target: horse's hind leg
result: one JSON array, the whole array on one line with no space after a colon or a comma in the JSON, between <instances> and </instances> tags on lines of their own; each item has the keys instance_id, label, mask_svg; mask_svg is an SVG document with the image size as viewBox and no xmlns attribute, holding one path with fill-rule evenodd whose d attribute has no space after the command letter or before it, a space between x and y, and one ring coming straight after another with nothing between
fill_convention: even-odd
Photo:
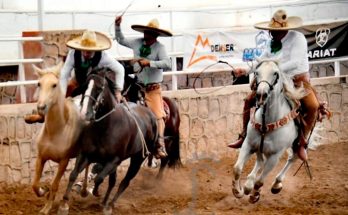
<instances>
[{"instance_id":1,"label":"horse's hind leg","mask_svg":"<svg viewBox=\"0 0 348 215\"><path fill-rule=\"evenodd\" d=\"M234 172L233 170L234 177L232 180L232 191L235 197L237 198L241 198L244 194L243 190L240 184L240 179L242 171L246 161L250 158L251 154L249 147L246 141L244 141L242 148L239 153L239 155L236 163L234 166Z\"/></svg>"},{"instance_id":2,"label":"horse's hind leg","mask_svg":"<svg viewBox=\"0 0 348 215\"><path fill-rule=\"evenodd\" d=\"M290 155L289 153L288 158L288 159L285 165L278 175L276 177L275 181L274 181L272 186L271 191L273 194L276 194L280 192L282 188L282 182L287 172L292 165L295 160L296 160L296 155L295 157L293 153Z\"/></svg>"},{"instance_id":3,"label":"horse's hind leg","mask_svg":"<svg viewBox=\"0 0 348 215\"><path fill-rule=\"evenodd\" d=\"M117 166L119 164L120 160L119 156L115 158L110 162L107 163L103 168L97 175L94 180L95 185L94 186L93 192L92 192L94 196L99 196L99 192L98 191L99 187L104 180L105 177L116 172ZM102 202L106 203L109 196L110 192L108 192L107 192L104 198L104 201ZM112 185L112 187L108 187L108 191L110 188L110 191L111 191L115 183L110 183L110 179L109 181L109 186Z\"/></svg>"},{"instance_id":4,"label":"horse's hind leg","mask_svg":"<svg viewBox=\"0 0 348 215\"><path fill-rule=\"evenodd\" d=\"M52 183L48 198L48 200L44 207L40 212L42 214L49 214L50 211L52 207L55 197L56 193L58 189L61 178L63 175L65 171L69 161L69 159L64 159L66 160L62 160L59 164L58 170L55 178L54 179L53 183Z\"/></svg>"},{"instance_id":5,"label":"horse's hind leg","mask_svg":"<svg viewBox=\"0 0 348 215\"><path fill-rule=\"evenodd\" d=\"M115 171L110 174L109 175L109 182L108 186L107 191L103 200L102 205L104 205L105 206L107 202L109 196L112 190L116 183L117 172L117 168Z\"/></svg>"},{"instance_id":6,"label":"horse's hind leg","mask_svg":"<svg viewBox=\"0 0 348 215\"><path fill-rule=\"evenodd\" d=\"M40 187L40 181L42 174L43 169L45 164L47 160L43 160L39 154L36 160L35 173L35 175L34 180L32 186L32 187L34 191L38 197L42 197L46 193L48 192L48 188L44 188Z\"/></svg>"},{"instance_id":7,"label":"horse's hind leg","mask_svg":"<svg viewBox=\"0 0 348 215\"><path fill-rule=\"evenodd\" d=\"M104 211L109 211L111 212L110 206L114 206L114 205L116 201L119 197L125 190L129 185L130 181L135 177L139 170L144 159L142 156L142 154L141 153L136 155L131 158L130 165L126 174L120 184L117 192L112 200L106 208L104 208Z\"/></svg>"}]
</instances>

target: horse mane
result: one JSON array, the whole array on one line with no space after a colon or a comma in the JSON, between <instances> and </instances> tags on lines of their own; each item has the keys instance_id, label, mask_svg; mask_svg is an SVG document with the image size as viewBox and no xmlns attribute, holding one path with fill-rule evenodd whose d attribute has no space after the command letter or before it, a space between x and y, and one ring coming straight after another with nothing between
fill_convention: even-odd
<instances>
[{"instance_id":1,"label":"horse mane","mask_svg":"<svg viewBox=\"0 0 348 215\"><path fill-rule=\"evenodd\" d=\"M90 81L91 75L94 75L102 77L106 79L108 86L112 94L115 94L116 90L114 79L112 76L114 75L112 71L107 68L99 68L92 70L92 72L87 75L90 76L86 79ZM87 81L85 85L86 89L89 81Z\"/></svg>"},{"instance_id":2,"label":"horse mane","mask_svg":"<svg viewBox=\"0 0 348 215\"><path fill-rule=\"evenodd\" d=\"M300 87L296 88L293 81L290 76L281 71L280 72L280 77L282 81L283 85L284 93L287 98L291 100L299 100L303 98L303 97L307 95L307 93L305 89L302 85Z\"/></svg>"}]
</instances>

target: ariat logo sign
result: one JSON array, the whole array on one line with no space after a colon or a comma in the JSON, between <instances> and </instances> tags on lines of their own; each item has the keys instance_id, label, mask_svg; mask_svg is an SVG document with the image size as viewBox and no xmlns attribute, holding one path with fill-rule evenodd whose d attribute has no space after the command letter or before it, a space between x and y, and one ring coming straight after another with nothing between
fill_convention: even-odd
<instances>
[{"instance_id":1,"label":"ariat logo sign","mask_svg":"<svg viewBox=\"0 0 348 215\"><path fill-rule=\"evenodd\" d=\"M213 55L203 55L199 57L196 56L196 53L197 49L208 49L209 51L210 45L209 40L207 37L204 41L201 35L198 35L195 42L195 46L190 58L189 62L187 67L193 66L192 65L204 60L208 59L210 60L217 61L217 57Z\"/></svg>"},{"instance_id":2,"label":"ariat logo sign","mask_svg":"<svg viewBox=\"0 0 348 215\"><path fill-rule=\"evenodd\" d=\"M336 54L336 48L329 48L331 49L325 48L327 49L322 49L312 50L308 52L308 57L311 59L319 58L334 57ZM323 48L325 46L329 39L329 35L331 31L329 28L318 28L316 31L316 36L315 34L316 40L316 44L321 48Z\"/></svg>"},{"instance_id":3,"label":"ariat logo sign","mask_svg":"<svg viewBox=\"0 0 348 215\"><path fill-rule=\"evenodd\" d=\"M330 31L330 29L328 28L320 28L316 30L316 41L317 45L321 47L326 46L324 45L328 42Z\"/></svg>"}]
</instances>

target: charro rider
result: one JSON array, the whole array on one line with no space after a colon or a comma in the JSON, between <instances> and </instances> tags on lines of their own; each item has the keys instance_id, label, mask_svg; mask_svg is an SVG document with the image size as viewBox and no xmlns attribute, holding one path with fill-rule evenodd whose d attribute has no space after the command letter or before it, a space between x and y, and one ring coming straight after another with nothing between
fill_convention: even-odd
<instances>
[{"instance_id":1,"label":"charro rider","mask_svg":"<svg viewBox=\"0 0 348 215\"><path fill-rule=\"evenodd\" d=\"M157 19L153 19L146 25L131 25L132 29L143 33L143 38L129 39L125 38L121 30L122 15L115 18L115 31L116 39L120 44L132 49L134 54L134 58L139 60L137 65L141 67L142 71L137 74L138 82L145 87L145 103L153 112L157 117L159 137L158 144L158 148L156 158L162 158L167 156L164 143L164 131L165 125L164 118L166 115L164 111L161 90L161 83L163 80L163 69L171 69L171 63L164 46L156 39L160 36L168 37L172 36L172 33L166 30L159 28L159 23Z\"/></svg>"},{"instance_id":2,"label":"charro rider","mask_svg":"<svg viewBox=\"0 0 348 215\"><path fill-rule=\"evenodd\" d=\"M67 96L75 95L84 93L81 87L86 84L87 76L88 71L106 68L110 70L114 73L115 82L115 96L118 103L121 99L121 92L123 88L125 71L123 66L116 60L111 57L105 50L111 48L112 41L105 35L99 32L85 30L83 35L67 42L67 46L71 48L68 53L65 63L60 74L60 80L62 91ZM32 114L25 117L26 123L43 122L45 117L37 114ZM74 76L71 78L71 74L74 69ZM69 86L67 85L70 78Z\"/></svg>"},{"instance_id":3,"label":"charro rider","mask_svg":"<svg viewBox=\"0 0 348 215\"><path fill-rule=\"evenodd\" d=\"M301 27L302 21L300 17L288 17L284 10L277 10L270 21L258 23L254 25L255 28L264 30L268 30L271 40L267 45L267 49L261 58L264 57L274 57L279 59L280 70L291 77L296 87L303 85L307 92L307 95L300 101L303 114L304 123L302 123L302 133L300 136L300 141L297 153L300 159L307 160L307 154L306 150L307 144L306 140L309 136L318 118L318 108L320 114L330 116L330 112L327 111L323 105L319 103L315 90L310 83L309 70L309 66L307 54L307 41L303 34L297 31L291 30ZM255 100L256 92L253 90L245 99L243 113L243 130L237 141L229 144L228 146L232 148L240 148L242 145L246 135L247 125L250 119L250 108L255 105ZM238 77L248 74L246 68L236 68L234 74Z\"/></svg>"}]
</instances>

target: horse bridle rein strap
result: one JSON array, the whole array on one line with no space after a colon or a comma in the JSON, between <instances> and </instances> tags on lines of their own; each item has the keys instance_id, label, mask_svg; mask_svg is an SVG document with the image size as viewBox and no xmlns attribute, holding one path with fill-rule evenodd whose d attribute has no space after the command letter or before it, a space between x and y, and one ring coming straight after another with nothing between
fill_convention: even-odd
<instances>
[{"instance_id":1,"label":"horse bridle rein strap","mask_svg":"<svg viewBox=\"0 0 348 215\"><path fill-rule=\"evenodd\" d=\"M271 84L267 81L266 80L262 80L259 82L256 81L256 88L257 88L259 84L263 82L267 84L270 88L270 92L271 91L273 90L275 85L277 84L279 77L279 73L274 73L277 75L276 78L275 78L273 83Z\"/></svg>"},{"instance_id":2,"label":"horse bridle rein strap","mask_svg":"<svg viewBox=\"0 0 348 215\"><path fill-rule=\"evenodd\" d=\"M299 113L298 110L300 106L298 102L297 101L296 105L287 115L280 119L275 122L270 123L265 125L262 124L264 123L257 123L255 120L255 116L256 108L254 107L250 109L251 120L250 120L253 127L254 128L260 132L262 134L266 134L264 133L270 132L279 128L285 125L291 121L292 120L298 117Z\"/></svg>"},{"instance_id":3,"label":"horse bridle rein strap","mask_svg":"<svg viewBox=\"0 0 348 215\"><path fill-rule=\"evenodd\" d=\"M143 148L142 153L143 153L142 155L144 159L149 153L149 151L147 147L143 132L142 131L140 128L140 127L136 119L132 113L131 114L131 110L126 99L123 97L122 99L123 103L127 110L130 114L130 115L134 120L136 124L137 128L140 133L140 136Z\"/></svg>"}]
</instances>

